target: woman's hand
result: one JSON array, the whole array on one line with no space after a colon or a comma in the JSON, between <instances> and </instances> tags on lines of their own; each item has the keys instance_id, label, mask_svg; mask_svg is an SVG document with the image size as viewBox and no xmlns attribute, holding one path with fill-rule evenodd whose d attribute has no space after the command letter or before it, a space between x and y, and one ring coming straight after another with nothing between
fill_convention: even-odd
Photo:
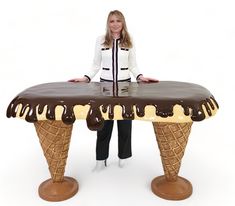
<instances>
[{"instance_id":1,"label":"woman's hand","mask_svg":"<svg viewBox=\"0 0 235 206\"><path fill-rule=\"evenodd\" d=\"M68 82L87 82L88 84L89 80L88 78L84 76L85 77L80 78L76 78L68 80Z\"/></svg>"},{"instance_id":2,"label":"woman's hand","mask_svg":"<svg viewBox=\"0 0 235 206\"><path fill-rule=\"evenodd\" d=\"M137 81L140 82L151 83L155 82L159 82L160 81L154 78L145 77L142 75L140 76L139 77Z\"/></svg>"}]
</instances>

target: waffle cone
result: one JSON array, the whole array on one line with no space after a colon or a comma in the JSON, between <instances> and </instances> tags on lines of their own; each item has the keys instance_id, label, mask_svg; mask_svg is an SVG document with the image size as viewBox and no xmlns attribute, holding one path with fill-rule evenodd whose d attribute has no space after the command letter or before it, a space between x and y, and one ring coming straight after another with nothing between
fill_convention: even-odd
<instances>
[{"instance_id":1,"label":"waffle cone","mask_svg":"<svg viewBox=\"0 0 235 206\"><path fill-rule=\"evenodd\" d=\"M43 121L39 121L35 123L34 123L38 137L49 167L49 169L53 182L59 182L63 181L66 162L68 154L69 147L73 125L67 125L65 124L61 121L54 121L47 120Z\"/></svg>"},{"instance_id":2,"label":"waffle cone","mask_svg":"<svg viewBox=\"0 0 235 206\"><path fill-rule=\"evenodd\" d=\"M168 181L176 181L180 167L182 158L187 144L189 134L190 134L192 122L184 123L171 123L157 122L153 122L154 129L159 148L160 150L161 158L164 170L165 176Z\"/></svg>"}]
</instances>

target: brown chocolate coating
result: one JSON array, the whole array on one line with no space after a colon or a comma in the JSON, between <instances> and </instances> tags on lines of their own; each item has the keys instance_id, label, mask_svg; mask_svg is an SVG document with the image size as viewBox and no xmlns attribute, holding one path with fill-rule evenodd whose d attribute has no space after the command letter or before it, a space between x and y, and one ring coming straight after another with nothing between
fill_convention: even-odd
<instances>
[{"instance_id":1,"label":"brown chocolate coating","mask_svg":"<svg viewBox=\"0 0 235 206\"><path fill-rule=\"evenodd\" d=\"M75 105L90 105L90 109L87 116L87 124L90 130L97 130L101 128L104 120L101 112L99 108L102 107L103 112L108 111L109 117L112 120L114 116L114 106L119 104L122 108L122 115L123 119L134 119L134 113L133 106L136 106L136 113L139 117L143 117L145 114L145 106L152 105L156 108L156 115L163 117L173 116L173 107L177 104L183 106L185 116L191 115L192 121L200 121L206 118L201 105L204 105L210 117L212 114L211 109L215 110L214 105L218 108L218 104L210 92L205 88L199 85L191 83L170 81L161 81L157 83L136 83L132 82L114 83L103 83L98 82L84 83L60 82L42 84L31 87L25 90L16 96L9 105L7 111L7 117L16 117L17 109L16 109L19 104L23 105L19 116L23 116L27 108L29 108L25 118L29 122L37 122L37 111L40 115L43 111L45 106L47 106L46 118L49 120L55 120L55 108L59 105L63 106L64 110L62 116L62 121L67 124L73 124L76 118L73 109ZM190 109L192 109L192 113L190 115Z\"/></svg>"}]
</instances>

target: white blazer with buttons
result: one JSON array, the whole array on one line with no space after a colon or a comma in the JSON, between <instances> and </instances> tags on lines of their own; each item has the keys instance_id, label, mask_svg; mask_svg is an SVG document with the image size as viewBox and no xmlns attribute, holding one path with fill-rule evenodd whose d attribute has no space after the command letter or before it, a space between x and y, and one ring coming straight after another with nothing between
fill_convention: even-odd
<instances>
[{"instance_id":1,"label":"white blazer with buttons","mask_svg":"<svg viewBox=\"0 0 235 206\"><path fill-rule=\"evenodd\" d=\"M104 40L104 36L101 36L97 38L95 48L95 53L93 61L93 64L90 70L90 71L87 72L85 76L89 78L90 81L96 74L97 74L100 69L102 69L100 79L102 81L110 81L114 82L129 81L131 80L130 71L136 79L141 75L137 67L136 60L135 50L134 46L131 48L124 48L119 46L120 39L114 39L113 42L113 46L110 48L104 46L103 44Z\"/></svg>"}]
</instances>

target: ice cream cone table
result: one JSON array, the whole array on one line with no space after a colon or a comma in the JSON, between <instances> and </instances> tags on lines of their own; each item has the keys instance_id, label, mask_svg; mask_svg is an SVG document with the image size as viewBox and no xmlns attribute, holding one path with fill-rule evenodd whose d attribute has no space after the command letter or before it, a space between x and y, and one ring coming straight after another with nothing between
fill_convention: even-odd
<instances>
[{"instance_id":1,"label":"ice cream cone table","mask_svg":"<svg viewBox=\"0 0 235 206\"><path fill-rule=\"evenodd\" d=\"M178 176L182 158L186 147L192 124L195 121L201 121L214 115L218 109L218 105L212 94L205 88L199 85L191 83L170 81L162 81L158 83L135 83L125 82L116 84L112 83L101 83L97 82L85 83L59 82L42 84L31 87L18 94L10 103L7 110L7 117L18 117L24 119L28 122L34 123L38 137L49 167L51 178L42 183L39 187L39 196L44 199L50 201L61 201L69 198L76 194L78 190L78 184L76 180L70 177L64 176L73 124L76 119L86 119L88 128L92 130L98 130L102 127L104 120L112 119L117 120L125 119L151 121L153 125L160 153L164 171L164 175L154 178L151 185L153 193L162 198L172 200L180 200L189 197L192 193L192 185L188 180L182 177Z\"/></svg>"}]
</instances>

